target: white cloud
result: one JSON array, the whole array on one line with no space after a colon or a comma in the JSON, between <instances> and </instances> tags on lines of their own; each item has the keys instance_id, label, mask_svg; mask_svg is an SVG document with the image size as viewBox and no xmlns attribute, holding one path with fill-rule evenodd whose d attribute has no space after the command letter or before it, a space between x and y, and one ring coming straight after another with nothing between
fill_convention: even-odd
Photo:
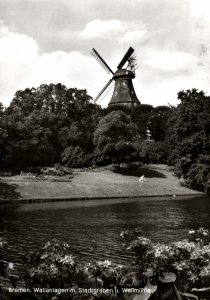
<instances>
[{"instance_id":1,"label":"white cloud","mask_svg":"<svg viewBox=\"0 0 210 300\"><path fill-rule=\"evenodd\" d=\"M19 34L15 34L11 35L5 36L0 39L0 52L1 58L8 60L14 59L18 57L19 59L21 58L25 60L30 60L35 55L36 55L38 48L37 43L31 38L25 35Z\"/></svg>"},{"instance_id":2,"label":"white cloud","mask_svg":"<svg viewBox=\"0 0 210 300\"><path fill-rule=\"evenodd\" d=\"M80 34L80 36L86 39L105 38L111 39L111 38L115 37L122 31L123 23L124 22L115 19L111 20L102 20L96 19L86 24L85 28L84 29Z\"/></svg>"},{"instance_id":3,"label":"white cloud","mask_svg":"<svg viewBox=\"0 0 210 300\"><path fill-rule=\"evenodd\" d=\"M7 35L11 34L10 33L8 27L5 25L3 20L0 20L0 37Z\"/></svg>"},{"instance_id":4,"label":"white cloud","mask_svg":"<svg viewBox=\"0 0 210 300\"><path fill-rule=\"evenodd\" d=\"M95 38L102 39L115 39L122 43L125 42L131 42L140 40L145 37L147 33L146 26L140 22L137 23L133 22L124 22L117 19L104 20L96 19L95 19L86 24L85 28L80 32L80 36L85 39L97 39Z\"/></svg>"},{"instance_id":5,"label":"white cloud","mask_svg":"<svg viewBox=\"0 0 210 300\"><path fill-rule=\"evenodd\" d=\"M147 32L146 28L141 28L143 29L131 31L127 31L125 34L120 40L121 43L138 43L144 40L147 36Z\"/></svg>"},{"instance_id":6,"label":"white cloud","mask_svg":"<svg viewBox=\"0 0 210 300\"><path fill-rule=\"evenodd\" d=\"M40 85L42 83L55 83L60 82L67 86L67 87L88 88L88 92L92 95L94 95L94 89L100 89L100 85L98 86L97 82L101 83L99 82L101 77L103 81L103 76L105 72L97 72L97 69L101 66L94 66L93 62L93 58L84 55L76 51L68 53L63 51L57 51L50 53L46 53L40 56L38 59L36 66L34 66L33 72L30 77L28 81L28 85L33 84L36 86Z\"/></svg>"},{"instance_id":7,"label":"white cloud","mask_svg":"<svg viewBox=\"0 0 210 300\"><path fill-rule=\"evenodd\" d=\"M190 3L190 11L192 16L195 17L202 17L206 18L210 20L210 1L208 0L191 0Z\"/></svg>"},{"instance_id":8,"label":"white cloud","mask_svg":"<svg viewBox=\"0 0 210 300\"><path fill-rule=\"evenodd\" d=\"M12 96L16 90L23 87L27 77L30 76L34 66L36 64L38 47L36 41L26 35L10 32L8 28L2 26L3 30L1 32L5 33L1 35L0 42L0 94L1 98L0 99L4 104L8 104L10 101Z\"/></svg>"},{"instance_id":9,"label":"white cloud","mask_svg":"<svg viewBox=\"0 0 210 300\"><path fill-rule=\"evenodd\" d=\"M36 54L37 56L38 46L35 40L27 35L15 33L10 31L8 27L4 25L4 21L0 20L0 54L1 60L10 61L14 60L14 62L16 58L21 59L25 61L30 61Z\"/></svg>"},{"instance_id":10,"label":"white cloud","mask_svg":"<svg viewBox=\"0 0 210 300\"><path fill-rule=\"evenodd\" d=\"M136 81L136 91L139 96L142 103L146 103L151 104L155 106L162 105L167 105L167 102L175 106L178 102L177 97L177 93L181 90L185 90L195 88L205 91L209 96L210 92L210 85L209 87L210 77L209 69L210 61L210 57L207 56L202 58L202 61L193 56L194 57L184 55L183 65L179 65L178 61L174 55L174 65L166 60L164 68L164 60L158 64L158 61L155 61L155 68L153 63L150 67L150 65L145 64L142 70L138 70ZM200 64L197 64L198 60ZM190 64L191 60L193 63ZM173 55L170 57L173 58ZM182 62L183 56L181 60Z\"/></svg>"},{"instance_id":11,"label":"white cloud","mask_svg":"<svg viewBox=\"0 0 210 300\"><path fill-rule=\"evenodd\" d=\"M68 87L87 88L90 95L96 96L96 93L99 92L105 82L108 81L107 74L101 70L101 66L93 63L93 58L90 56L86 56L77 51L70 52L58 51L51 52L49 53L39 54L38 44L33 38L7 30L2 38L0 38L0 100L4 105L8 105L12 99L16 91L28 87L36 87L43 83L56 83L60 82L64 84Z\"/></svg>"},{"instance_id":12,"label":"white cloud","mask_svg":"<svg viewBox=\"0 0 210 300\"><path fill-rule=\"evenodd\" d=\"M153 68L157 69L161 71L170 72L180 72L185 71L190 72L195 68L198 63L198 61L197 57L193 55L188 53L178 52L156 51L154 51L149 53L147 58L146 59L146 64Z\"/></svg>"}]
</instances>

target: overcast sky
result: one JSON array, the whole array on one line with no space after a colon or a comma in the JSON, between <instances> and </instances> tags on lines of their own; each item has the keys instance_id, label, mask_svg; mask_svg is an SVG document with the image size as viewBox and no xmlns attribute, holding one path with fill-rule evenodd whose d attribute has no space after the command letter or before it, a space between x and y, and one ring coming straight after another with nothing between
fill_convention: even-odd
<instances>
[{"instance_id":1,"label":"overcast sky","mask_svg":"<svg viewBox=\"0 0 210 300\"><path fill-rule=\"evenodd\" d=\"M205 0L0 0L0 101L5 105L9 104L17 90L34 87L38 87L41 83L63 83L67 88L74 87L87 89L89 95L94 98L108 81L110 77L90 54L91 47L95 48L114 71L128 47L132 46L135 50L139 66L136 72L136 77L133 82L137 95L141 103L153 104L153 106L170 104L174 105L178 104L177 95L178 90L195 88L204 90L208 96L210 92L210 58L209 54L210 46L210 0ZM105 106L111 97L111 91L101 104Z\"/></svg>"}]
</instances>

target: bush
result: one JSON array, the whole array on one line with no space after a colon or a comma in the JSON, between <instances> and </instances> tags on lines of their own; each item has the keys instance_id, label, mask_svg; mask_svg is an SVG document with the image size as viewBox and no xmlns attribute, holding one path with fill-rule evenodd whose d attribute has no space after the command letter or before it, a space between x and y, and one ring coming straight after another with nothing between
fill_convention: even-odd
<instances>
[{"instance_id":1,"label":"bush","mask_svg":"<svg viewBox=\"0 0 210 300\"><path fill-rule=\"evenodd\" d=\"M193 164L191 167L189 173L188 171L186 182L188 185L189 186L194 189L203 191L207 192L208 191L210 187L209 183L210 177L210 167L206 165L197 163L199 164Z\"/></svg>"},{"instance_id":2,"label":"bush","mask_svg":"<svg viewBox=\"0 0 210 300\"><path fill-rule=\"evenodd\" d=\"M190 294L193 289L199 292L203 291L208 293L209 287L204 286L209 285L210 273L210 246L208 237L209 233L205 228L200 228L197 230L189 230L189 238L181 241L168 244L154 244L149 239L142 236L141 230L137 228L133 231L125 231L120 234L125 243L126 249L133 252L134 258L133 263L137 266L137 270L138 271L126 274L127 281L130 277L132 279L131 283L137 282L140 285L147 286L148 282L152 284L154 290L156 286L156 291L152 298L153 299L166 299L170 300L175 299L182 299L180 295L185 295L191 298L198 299L197 296Z\"/></svg>"},{"instance_id":3,"label":"bush","mask_svg":"<svg viewBox=\"0 0 210 300\"><path fill-rule=\"evenodd\" d=\"M146 141L141 144L140 154L139 152L139 154L145 163L164 164L166 164L168 155L167 144L164 142L158 141L160 142L150 141Z\"/></svg>"},{"instance_id":4,"label":"bush","mask_svg":"<svg viewBox=\"0 0 210 300\"><path fill-rule=\"evenodd\" d=\"M55 164L54 167L45 167L41 168L40 173L40 174L44 175L55 176L61 176L68 175L72 173L70 169L64 166L58 165L60 164Z\"/></svg>"},{"instance_id":5,"label":"bush","mask_svg":"<svg viewBox=\"0 0 210 300\"><path fill-rule=\"evenodd\" d=\"M69 146L71 147L67 147L62 154L62 158L61 156L62 161L65 165L65 166L73 168L80 168L93 166L95 163L95 156L92 154L85 152L82 148L78 146L74 147L75 146Z\"/></svg>"},{"instance_id":6,"label":"bush","mask_svg":"<svg viewBox=\"0 0 210 300\"><path fill-rule=\"evenodd\" d=\"M184 180L186 185L191 188L209 193L210 189L210 156L208 155L200 155L200 156L196 163L192 163L192 160L190 156L184 157L178 160L176 164L175 173L179 178L183 177Z\"/></svg>"}]
</instances>

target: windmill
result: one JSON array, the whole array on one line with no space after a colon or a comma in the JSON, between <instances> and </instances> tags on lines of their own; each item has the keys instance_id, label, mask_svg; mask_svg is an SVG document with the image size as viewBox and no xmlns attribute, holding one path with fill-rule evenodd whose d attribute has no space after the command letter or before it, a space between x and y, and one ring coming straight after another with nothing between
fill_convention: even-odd
<instances>
[{"instance_id":1,"label":"windmill","mask_svg":"<svg viewBox=\"0 0 210 300\"><path fill-rule=\"evenodd\" d=\"M94 102L104 98L114 85L114 89L112 97L108 105L125 105L131 107L138 106L140 102L137 97L134 89L132 81L135 77L135 71L137 67L136 64L136 58L134 54L134 50L131 46L125 54L118 65L115 73L112 70L99 54L93 47L91 53L107 72L112 75L112 77L100 92L94 100ZM127 63L127 67L123 68L126 63Z\"/></svg>"}]
</instances>

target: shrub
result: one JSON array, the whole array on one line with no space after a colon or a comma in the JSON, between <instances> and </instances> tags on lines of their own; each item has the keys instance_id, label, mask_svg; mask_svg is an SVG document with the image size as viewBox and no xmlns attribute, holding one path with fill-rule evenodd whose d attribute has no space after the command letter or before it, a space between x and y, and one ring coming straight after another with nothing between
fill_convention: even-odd
<instances>
[{"instance_id":1,"label":"shrub","mask_svg":"<svg viewBox=\"0 0 210 300\"><path fill-rule=\"evenodd\" d=\"M85 152L82 148L78 146L74 147L75 146L69 146L71 147L67 147L62 154L62 163L66 164L65 165L65 166L75 168L89 167L94 165L95 163L95 156L92 154Z\"/></svg>"},{"instance_id":2,"label":"shrub","mask_svg":"<svg viewBox=\"0 0 210 300\"><path fill-rule=\"evenodd\" d=\"M186 182L190 187L195 189L198 190L205 191L207 192L210 186L209 187L210 173L210 166L204 164L200 164L198 163L192 165L188 173L187 174L187 178Z\"/></svg>"},{"instance_id":3,"label":"shrub","mask_svg":"<svg viewBox=\"0 0 210 300\"><path fill-rule=\"evenodd\" d=\"M210 187L210 156L208 155L200 155L200 156L196 163L192 163L192 160L190 156L184 157L178 160L176 164L176 167L175 174L180 178L182 175L185 180L186 185L190 187L191 188L209 193Z\"/></svg>"},{"instance_id":4,"label":"shrub","mask_svg":"<svg viewBox=\"0 0 210 300\"><path fill-rule=\"evenodd\" d=\"M161 141L157 142L153 141L146 141L141 144L140 155L146 164L147 163L153 163L157 164L162 163L166 164L168 154L167 145L166 143Z\"/></svg>"},{"instance_id":5,"label":"shrub","mask_svg":"<svg viewBox=\"0 0 210 300\"><path fill-rule=\"evenodd\" d=\"M60 164L55 164L54 167L47 167L41 168L40 173L41 174L45 175L58 176L62 176L66 175L71 174L71 170L69 170L69 168L64 166L58 165Z\"/></svg>"}]
</instances>

